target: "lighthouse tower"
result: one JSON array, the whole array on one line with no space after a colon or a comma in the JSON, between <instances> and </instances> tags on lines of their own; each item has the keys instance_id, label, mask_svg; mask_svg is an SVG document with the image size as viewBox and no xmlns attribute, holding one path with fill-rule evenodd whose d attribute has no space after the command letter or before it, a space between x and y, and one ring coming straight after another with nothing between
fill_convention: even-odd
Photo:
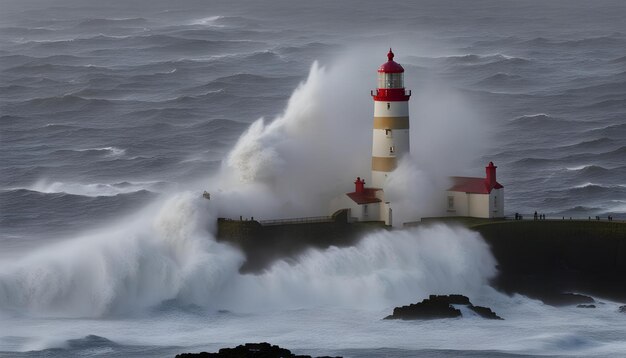
<instances>
[{"instance_id":1,"label":"lighthouse tower","mask_svg":"<svg viewBox=\"0 0 626 358\"><path fill-rule=\"evenodd\" d=\"M378 82L377 89L371 92L375 104L374 111L372 157L372 181L367 188L364 179L356 178L354 191L340 195L331 201L330 212L334 215L345 209L348 213L348 220L363 221L381 221L390 226L393 225L392 203L386 199L383 187L387 177L397 166L398 159L410 152L409 141L409 115L408 102L412 93L404 89L404 70L402 66L394 61L394 54L391 49L387 55L388 61L380 66L378 70Z\"/></svg>"},{"instance_id":2,"label":"lighthouse tower","mask_svg":"<svg viewBox=\"0 0 626 358\"><path fill-rule=\"evenodd\" d=\"M394 54L390 48L387 55L388 61L381 65L378 70L378 82L377 89L371 92L375 104L374 109L372 158L372 180L371 185L376 188L382 188L388 174L394 170L397 166L398 159L410 151L409 136L409 111L408 102L412 92L404 89L404 70L402 66L394 61Z\"/></svg>"}]
</instances>

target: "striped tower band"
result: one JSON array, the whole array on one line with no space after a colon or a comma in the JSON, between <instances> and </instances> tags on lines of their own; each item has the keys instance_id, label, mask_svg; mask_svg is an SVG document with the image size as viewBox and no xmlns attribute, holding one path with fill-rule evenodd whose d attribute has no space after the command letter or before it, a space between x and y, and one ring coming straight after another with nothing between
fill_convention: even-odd
<instances>
[{"instance_id":1,"label":"striped tower band","mask_svg":"<svg viewBox=\"0 0 626 358\"><path fill-rule=\"evenodd\" d=\"M394 170L397 166L397 162L400 157L410 151L409 138L409 128L408 101L375 101L373 128L372 167L372 186L382 188L388 174Z\"/></svg>"}]
</instances>

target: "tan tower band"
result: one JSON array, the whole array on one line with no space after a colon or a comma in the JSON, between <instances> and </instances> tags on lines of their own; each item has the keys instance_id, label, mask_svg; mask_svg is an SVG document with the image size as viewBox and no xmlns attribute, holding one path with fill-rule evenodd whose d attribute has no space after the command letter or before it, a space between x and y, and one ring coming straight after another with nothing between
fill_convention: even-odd
<instances>
[{"instance_id":1,"label":"tan tower band","mask_svg":"<svg viewBox=\"0 0 626 358\"><path fill-rule=\"evenodd\" d=\"M374 117L374 129L409 129L409 116L404 116L402 117Z\"/></svg>"},{"instance_id":2,"label":"tan tower band","mask_svg":"<svg viewBox=\"0 0 626 358\"><path fill-rule=\"evenodd\" d=\"M375 171L390 172L394 170L397 166L397 159L394 157L372 157L372 170Z\"/></svg>"}]
</instances>

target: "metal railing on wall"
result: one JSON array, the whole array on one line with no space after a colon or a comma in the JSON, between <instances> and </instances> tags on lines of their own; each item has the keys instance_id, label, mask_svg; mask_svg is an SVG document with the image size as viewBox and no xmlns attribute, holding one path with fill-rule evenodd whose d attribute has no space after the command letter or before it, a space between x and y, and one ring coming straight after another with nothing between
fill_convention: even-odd
<instances>
[{"instance_id":1,"label":"metal railing on wall","mask_svg":"<svg viewBox=\"0 0 626 358\"><path fill-rule=\"evenodd\" d=\"M580 221L584 220L587 221L611 221L622 222L626 221L622 218L614 218L611 214L611 216L606 215L602 216L588 216L584 217L578 216L564 216L550 215L539 213L538 212L536 217L534 213L525 214L523 213L512 213L514 214L509 214L503 219L509 220L540 221L544 220L559 221L567 221L571 220Z\"/></svg>"}]
</instances>

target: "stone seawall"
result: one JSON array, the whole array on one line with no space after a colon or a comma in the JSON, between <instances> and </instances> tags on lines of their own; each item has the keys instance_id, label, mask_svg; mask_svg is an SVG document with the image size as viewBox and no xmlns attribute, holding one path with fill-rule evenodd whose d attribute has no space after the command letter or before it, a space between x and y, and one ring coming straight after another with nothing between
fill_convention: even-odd
<instances>
[{"instance_id":1,"label":"stone seawall","mask_svg":"<svg viewBox=\"0 0 626 358\"><path fill-rule=\"evenodd\" d=\"M490 246L493 254L498 262L499 275L492 284L508 293L517 292L550 300L549 294L556 292L581 292L626 302L626 223L589 221L511 221L482 224L470 227L480 233Z\"/></svg>"},{"instance_id":2,"label":"stone seawall","mask_svg":"<svg viewBox=\"0 0 626 358\"><path fill-rule=\"evenodd\" d=\"M477 219L468 218L429 218L410 226L430 225L441 222L451 225L460 225L479 232L489 245L498 265L498 275L491 284L501 291L509 293L520 293L543 300L548 303L558 301L558 295L564 292L578 292L626 302L626 223L621 222L560 220L524 221ZM310 247L323 249L332 246L351 246L370 231L390 229L380 222L368 223L348 223L347 216L341 216L330 222L305 223L263 226L258 221L244 221L220 219L218 223L218 240L238 246L246 254L247 262L241 267L241 272L257 272L266 268L276 259L295 257Z\"/></svg>"},{"instance_id":3,"label":"stone seawall","mask_svg":"<svg viewBox=\"0 0 626 358\"><path fill-rule=\"evenodd\" d=\"M256 272L265 268L277 259L294 257L301 253L308 248L327 248L331 246L349 246L355 244L363 235L376 229L385 229L384 222L366 222L348 223L347 212L338 212L333 217L334 221L309 223L304 221L300 223L296 222L279 225L263 225L259 222L251 220L247 221L241 220L218 219L218 232L217 237L218 241L228 242L242 249L246 255L246 263L241 267L241 272Z\"/></svg>"}]
</instances>

